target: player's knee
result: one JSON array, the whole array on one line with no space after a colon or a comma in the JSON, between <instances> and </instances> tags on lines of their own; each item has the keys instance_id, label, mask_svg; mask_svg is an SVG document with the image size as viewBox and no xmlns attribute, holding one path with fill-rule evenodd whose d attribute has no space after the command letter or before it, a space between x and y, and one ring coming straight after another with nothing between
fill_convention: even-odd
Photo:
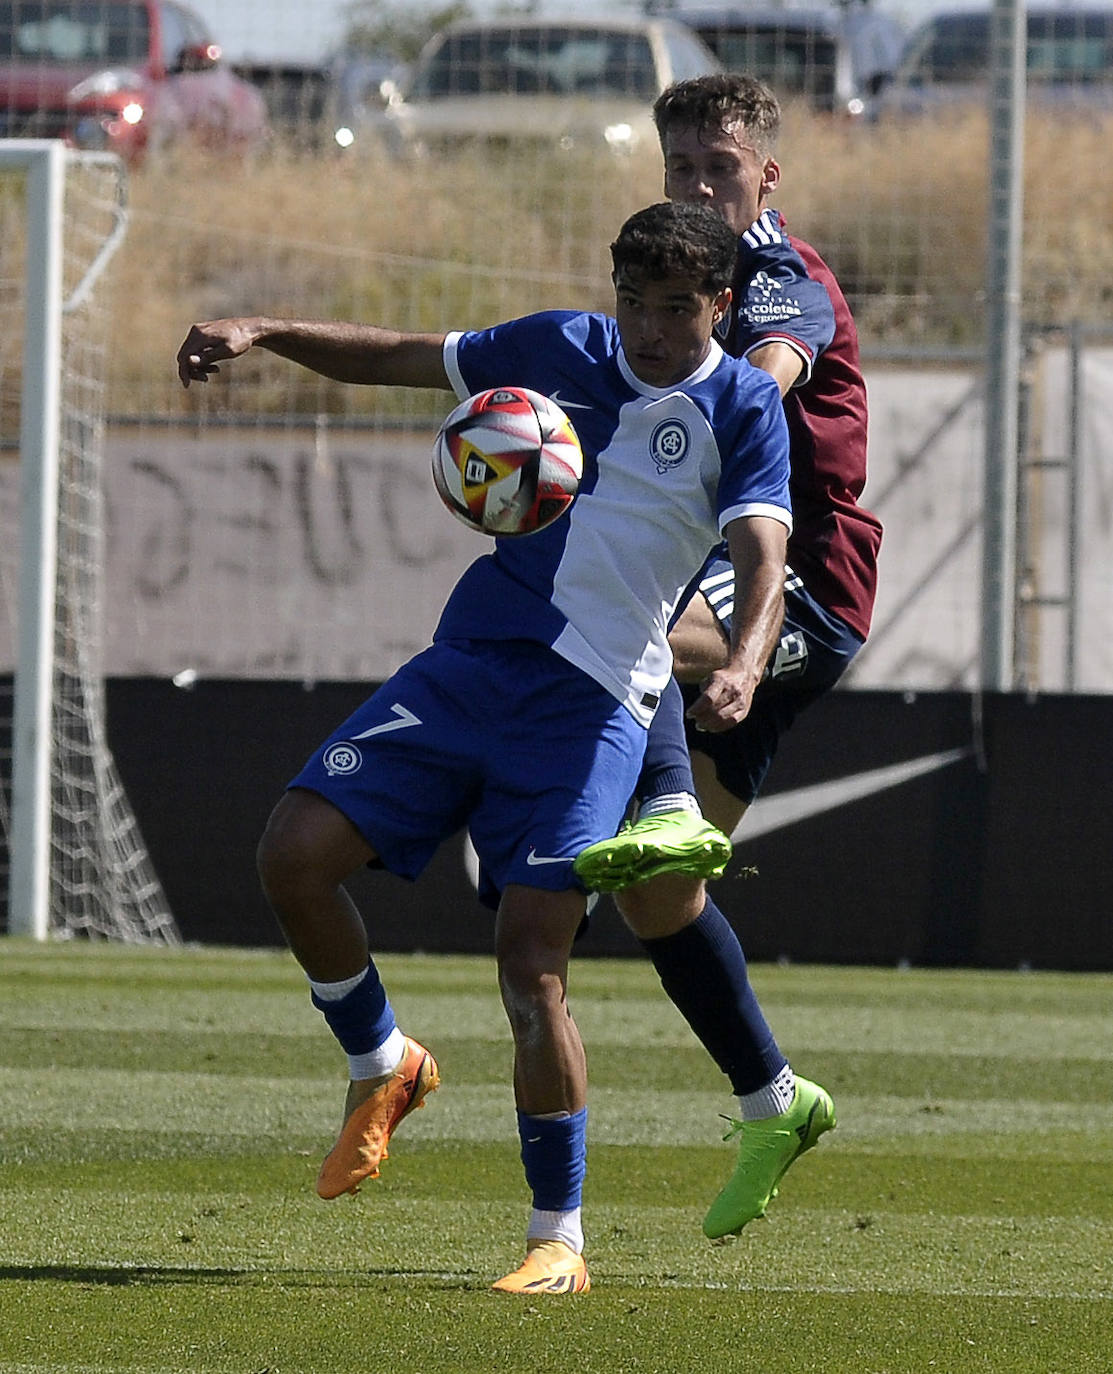
<instances>
[{"instance_id":1,"label":"player's knee","mask_svg":"<svg viewBox=\"0 0 1113 1374\"><path fill-rule=\"evenodd\" d=\"M294 906L303 897L337 885L364 860L369 851L340 813L322 800L309 794L291 792L286 794L272 812L256 850L257 870L266 895L278 907Z\"/></svg>"},{"instance_id":2,"label":"player's knee","mask_svg":"<svg viewBox=\"0 0 1113 1374\"><path fill-rule=\"evenodd\" d=\"M313 856L290 830L275 821L272 817L259 841L256 851L256 867L263 890L272 904L280 907L288 905L299 887L303 886L313 870Z\"/></svg>"},{"instance_id":3,"label":"player's knee","mask_svg":"<svg viewBox=\"0 0 1113 1374\"><path fill-rule=\"evenodd\" d=\"M515 1041L520 1044L546 1037L548 1028L566 1012L566 981L541 961L530 958L528 951L518 951L498 960L498 976L501 998Z\"/></svg>"},{"instance_id":4,"label":"player's knee","mask_svg":"<svg viewBox=\"0 0 1113 1374\"><path fill-rule=\"evenodd\" d=\"M616 906L628 927L640 939L662 938L675 933L695 921L702 911L706 901L706 887L701 879L679 874L663 874L643 882L635 884L614 894Z\"/></svg>"}]
</instances>

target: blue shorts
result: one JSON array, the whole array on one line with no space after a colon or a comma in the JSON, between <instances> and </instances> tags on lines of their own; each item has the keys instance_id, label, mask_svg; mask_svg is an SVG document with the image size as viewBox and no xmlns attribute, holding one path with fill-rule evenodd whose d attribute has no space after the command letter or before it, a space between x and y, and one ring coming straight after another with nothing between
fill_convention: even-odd
<instances>
[{"instance_id":1,"label":"blue shorts","mask_svg":"<svg viewBox=\"0 0 1113 1374\"><path fill-rule=\"evenodd\" d=\"M542 643L523 641L440 641L403 666L324 742L289 786L319 793L351 820L391 873L416 879L441 842L467 825L480 863L479 899L492 908L509 883L556 891L582 888L571 865L582 848L616 833L638 776L647 732L608 691Z\"/></svg>"},{"instance_id":2,"label":"blue shorts","mask_svg":"<svg viewBox=\"0 0 1113 1374\"><path fill-rule=\"evenodd\" d=\"M698 732L686 719L685 726L689 751L703 753L713 760L718 781L729 792L748 805L756 798L774 757L782 734L790 727L798 713L834 686L865 642L841 620L824 609L804 588L798 576L788 571L784 592L785 616L779 644L764 678L756 690L748 716L734 728L721 733ZM729 560L713 556L701 570L699 588L720 621L729 641L733 608L733 571ZM697 698L700 689L695 683L682 686L685 708Z\"/></svg>"}]
</instances>

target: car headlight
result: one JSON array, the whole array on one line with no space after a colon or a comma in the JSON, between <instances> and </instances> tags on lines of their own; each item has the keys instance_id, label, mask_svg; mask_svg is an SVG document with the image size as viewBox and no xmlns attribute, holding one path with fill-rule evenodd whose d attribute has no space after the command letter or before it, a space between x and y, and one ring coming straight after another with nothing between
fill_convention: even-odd
<instances>
[{"instance_id":1,"label":"car headlight","mask_svg":"<svg viewBox=\"0 0 1113 1374\"><path fill-rule=\"evenodd\" d=\"M604 127L604 138L608 146L615 151L625 151L631 149L636 141L636 133L629 123L621 122Z\"/></svg>"}]
</instances>

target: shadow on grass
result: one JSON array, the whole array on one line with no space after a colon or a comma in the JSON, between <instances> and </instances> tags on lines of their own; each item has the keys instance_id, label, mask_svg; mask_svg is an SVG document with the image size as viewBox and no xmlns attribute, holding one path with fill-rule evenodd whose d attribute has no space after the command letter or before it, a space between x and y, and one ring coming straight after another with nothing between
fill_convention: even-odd
<instances>
[{"instance_id":1,"label":"shadow on grass","mask_svg":"<svg viewBox=\"0 0 1113 1374\"><path fill-rule=\"evenodd\" d=\"M428 1282L444 1288L486 1287L488 1282L475 1273L386 1269L339 1271L335 1270L204 1268L176 1266L11 1265L0 1266L0 1281L68 1283L112 1287L174 1285L231 1285L254 1286L276 1283L286 1287L345 1287L359 1285L365 1288L370 1280L387 1285L400 1279Z\"/></svg>"}]
</instances>

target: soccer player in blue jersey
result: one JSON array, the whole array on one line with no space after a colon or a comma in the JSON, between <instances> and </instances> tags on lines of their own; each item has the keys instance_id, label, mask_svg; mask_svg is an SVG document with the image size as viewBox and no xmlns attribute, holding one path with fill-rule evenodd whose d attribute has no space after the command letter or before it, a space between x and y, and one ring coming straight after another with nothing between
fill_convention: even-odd
<instances>
[{"instance_id":1,"label":"soccer player in blue jersey","mask_svg":"<svg viewBox=\"0 0 1113 1374\"><path fill-rule=\"evenodd\" d=\"M477 332L411 335L368 326L246 318L194 324L178 354L179 377L187 387L255 345L349 383L451 388L460 398L492 386L522 385L554 397L572 416L586 458L583 482L568 516L527 539L500 539L463 574L445 606L430 648L402 667L314 753L275 808L259 846L259 868L265 892L328 1024L347 1055L350 1081L341 1134L318 1174L318 1193L334 1198L376 1175L393 1129L440 1081L431 1053L399 1030L344 880L365 864L416 878L441 841L467 824L481 863L480 896L497 910L495 940L499 985L514 1039L514 1086L523 1163L533 1202L524 1264L494 1284L501 1291L556 1294L587 1291L580 1206L585 1167L586 1077L584 1050L567 999L569 954L587 902L572 862L583 849L615 832L637 780L648 726L672 674L667 629L681 597L715 540L725 537L737 581L732 647L689 710L710 733L743 719L781 626L783 571L789 515L787 427L776 386L764 373L726 355L712 335L730 306L736 239L722 219L703 207L662 204L633 215L612 245L616 316L548 311Z\"/></svg>"},{"instance_id":2,"label":"soccer player in blue jersey","mask_svg":"<svg viewBox=\"0 0 1113 1374\"><path fill-rule=\"evenodd\" d=\"M638 791L638 820L612 840L589 848L576 863L588 886L616 891L616 903L654 962L665 989L732 1084L740 1115L729 1133L739 1144L735 1172L706 1214L704 1229L709 1238L733 1233L764 1212L786 1168L836 1120L825 1090L795 1075L772 1034L749 983L739 939L706 891L704 877L720 875L730 854L729 839L761 786L782 734L800 711L836 684L868 634L876 584L880 523L858 503L865 483L867 407L854 323L837 281L813 247L789 235L783 218L770 202L781 175L773 153L781 115L775 98L760 81L732 72L676 83L659 97L653 110L664 156L666 193L671 199L714 208L740 239L732 307L717 329L728 350L770 373L779 386L789 426L794 527L788 542L784 630L745 720L727 732L707 733L690 711L686 733L680 689L673 684L653 722ZM701 681L722 662L737 609L735 576L721 548L707 560L693 597L669 636L686 701L694 701Z\"/></svg>"}]
</instances>

